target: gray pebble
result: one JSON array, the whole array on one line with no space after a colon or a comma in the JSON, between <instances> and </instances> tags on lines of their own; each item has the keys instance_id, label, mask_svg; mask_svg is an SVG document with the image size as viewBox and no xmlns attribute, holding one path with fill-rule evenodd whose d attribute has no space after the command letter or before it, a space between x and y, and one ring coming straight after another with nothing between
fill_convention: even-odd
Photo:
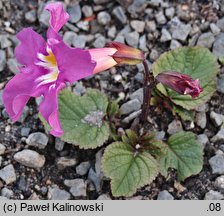
<instances>
[{"instance_id":1,"label":"gray pebble","mask_svg":"<svg viewBox=\"0 0 224 216\"><path fill-rule=\"evenodd\" d=\"M132 4L128 7L128 11L132 17L138 17L138 14L136 13L140 13L139 14L144 12L147 5L146 4L146 0L133 0Z\"/></svg>"},{"instance_id":2,"label":"gray pebble","mask_svg":"<svg viewBox=\"0 0 224 216\"><path fill-rule=\"evenodd\" d=\"M137 110L139 111L136 111L132 113L126 117L121 121L126 124L127 124L132 121L132 120L136 118L141 114L142 110Z\"/></svg>"},{"instance_id":3,"label":"gray pebble","mask_svg":"<svg viewBox=\"0 0 224 216\"><path fill-rule=\"evenodd\" d=\"M215 39L214 35L210 32L205 32L207 33L203 33L199 38L197 44L198 46L202 46L210 49L212 46L215 40Z\"/></svg>"},{"instance_id":4,"label":"gray pebble","mask_svg":"<svg viewBox=\"0 0 224 216\"><path fill-rule=\"evenodd\" d=\"M174 197L166 190L162 191L158 194L157 200L174 200Z\"/></svg>"},{"instance_id":5,"label":"gray pebble","mask_svg":"<svg viewBox=\"0 0 224 216\"><path fill-rule=\"evenodd\" d=\"M97 4L103 4L108 3L112 0L94 0L94 3Z\"/></svg>"},{"instance_id":6,"label":"gray pebble","mask_svg":"<svg viewBox=\"0 0 224 216\"><path fill-rule=\"evenodd\" d=\"M177 120L173 120L168 126L168 131L167 129L168 134L172 135L177 133L178 132L182 131L183 129L181 122Z\"/></svg>"},{"instance_id":7,"label":"gray pebble","mask_svg":"<svg viewBox=\"0 0 224 216\"><path fill-rule=\"evenodd\" d=\"M8 198L9 200L12 196L13 197L14 194L13 191L5 187L1 190L1 195Z\"/></svg>"},{"instance_id":8,"label":"gray pebble","mask_svg":"<svg viewBox=\"0 0 224 216\"><path fill-rule=\"evenodd\" d=\"M196 124L202 128L203 130L206 126L207 122L206 113L204 112L199 112L197 113L196 114Z\"/></svg>"},{"instance_id":9,"label":"gray pebble","mask_svg":"<svg viewBox=\"0 0 224 216\"><path fill-rule=\"evenodd\" d=\"M44 149L47 145L49 139L47 135L43 133L39 132L35 132L35 133L30 134L28 138L26 140L27 145L36 147L40 149Z\"/></svg>"},{"instance_id":10,"label":"gray pebble","mask_svg":"<svg viewBox=\"0 0 224 216\"><path fill-rule=\"evenodd\" d=\"M26 137L28 137L31 129L26 127L23 127L21 130L21 136Z\"/></svg>"},{"instance_id":11,"label":"gray pebble","mask_svg":"<svg viewBox=\"0 0 224 216\"><path fill-rule=\"evenodd\" d=\"M66 31L63 37L63 41L66 43L71 46L76 39L77 35L75 32L71 31Z\"/></svg>"},{"instance_id":12,"label":"gray pebble","mask_svg":"<svg viewBox=\"0 0 224 216\"><path fill-rule=\"evenodd\" d=\"M118 21L120 21L121 24L126 24L127 22L127 17L124 10L121 6L117 6L119 7L114 8L112 12L112 14L116 17Z\"/></svg>"},{"instance_id":13,"label":"gray pebble","mask_svg":"<svg viewBox=\"0 0 224 216\"><path fill-rule=\"evenodd\" d=\"M209 159L209 163L212 169L212 173L215 174L224 174L224 154L216 154L216 155Z\"/></svg>"},{"instance_id":14,"label":"gray pebble","mask_svg":"<svg viewBox=\"0 0 224 216\"><path fill-rule=\"evenodd\" d=\"M99 200L111 200L111 197L107 194L102 194L96 199Z\"/></svg>"},{"instance_id":15,"label":"gray pebble","mask_svg":"<svg viewBox=\"0 0 224 216\"><path fill-rule=\"evenodd\" d=\"M214 55L218 58L220 58L224 56L224 33L220 33L216 38L215 42L214 42L212 51Z\"/></svg>"},{"instance_id":16,"label":"gray pebble","mask_svg":"<svg viewBox=\"0 0 224 216\"><path fill-rule=\"evenodd\" d=\"M165 16L164 15L163 11L158 12L155 16L156 20L158 24L165 24L167 21Z\"/></svg>"},{"instance_id":17,"label":"gray pebble","mask_svg":"<svg viewBox=\"0 0 224 216\"><path fill-rule=\"evenodd\" d=\"M74 47L85 48L86 44L86 36L84 35L78 35L75 39L74 37L73 44Z\"/></svg>"},{"instance_id":18,"label":"gray pebble","mask_svg":"<svg viewBox=\"0 0 224 216\"><path fill-rule=\"evenodd\" d=\"M32 10L30 11L29 11L25 13L25 17L26 21L28 21L30 23L34 23L37 19L37 14L36 10Z\"/></svg>"},{"instance_id":19,"label":"gray pebble","mask_svg":"<svg viewBox=\"0 0 224 216\"><path fill-rule=\"evenodd\" d=\"M24 123L25 120L29 114L29 107L27 106L25 106L23 110L22 114L19 119L18 122L23 123Z\"/></svg>"},{"instance_id":20,"label":"gray pebble","mask_svg":"<svg viewBox=\"0 0 224 216\"><path fill-rule=\"evenodd\" d=\"M82 179L74 179L72 183L72 185L69 191L70 191L71 194L75 197L86 197L87 193L86 195L87 186L86 182Z\"/></svg>"},{"instance_id":21,"label":"gray pebble","mask_svg":"<svg viewBox=\"0 0 224 216\"><path fill-rule=\"evenodd\" d=\"M85 161L87 162L83 162L79 164L76 168L76 173L80 175L86 175L88 172L90 168L90 165L89 161Z\"/></svg>"},{"instance_id":22,"label":"gray pebble","mask_svg":"<svg viewBox=\"0 0 224 216\"><path fill-rule=\"evenodd\" d=\"M85 17L89 17L93 15L93 11L91 6L85 5L82 7L82 11Z\"/></svg>"},{"instance_id":23,"label":"gray pebble","mask_svg":"<svg viewBox=\"0 0 224 216\"><path fill-rule=\"evenodd\" d=\"M162 30L161 39L160 37L160 42L166 42L171 40L172 39L171 35L167 29L163 28Z\"/></svg>"},{"instance_id":24,"label":"gray pebble","mask_svg":"<svg viewBox=\"0 0 224 216\"><path fill-rule=\"evenodd\" d=\"M224 120L224 115L216 113L217 112L211 111L210 116L211 119L215 125L216 126L221 126Z\"/></svg>"},{"instance_id":25,"label":"gray pebble","mask_svg":"<svg viewBox=\"0 0 224 216\"><path fill-rule=\"evenodd\" d=\"M219 142L224 142L224 128L221 128L216 135L212 137L211 141L214 142L221 141Z\"/></svg>"},{"instance_id":26,"label":"gray pebble","mask_svg":"<svg viewBox=\"0 0 224 216\"><path fill-rule=\"evenodd\" d=\"M101 48L105 47L106 43L106 41L105 37L101 35L102 36L96 37L98 38L94 41L93 46L97 48Z\"/></svg>"},{"instance_id":27,"label":"gray pebble","mask_svg":"<svg viewBox=\"0 0 224 216\"><path fill-rule=\"evenodd\" d=\"M58 157L56 164L57 162L58 169L61 170L65 169L67 167L72 167L76 165L77 163L77 162L76 158L60 157L59 159Z\"/></svg>"},{"instance_id":28,"label":"gray pebble","mask_svg":"<svg viewBox=\"0 0 224 216\"><path fill-rule=\"evenodd\" d=\"M204 200L220 200L224 198L224 195L223 195L219 192L211 190L205 194L205 196Z\"/></svg>"},{"instance_id":29,"label":"gray pebble","mask_svg":"<svg viewBox=\"0 0 224 216\"><path fill-rule=\"evenodd\" d=\"M7 35L3 34L1 35L0 36L0 47L3 49L7 48L13 45L12 44L12 43L9 39Z\"/></svg>"},{"instance_id":30,"label":"gray pebble","mask_svg":"<svg viewBox=\"0 0 224 216\"><path fill-rule=\"evenodd\" d=\"M165 10L165 14L167 18L172 19L174 17L175 13L175 9L172 7L167 8Z\"/></svg>"},{"instance_id":31,"label":"gray pebble","mask_svg":"<svg viewBox=\"0 0 224 216\"><path fill-rule=\"evenodd\" d=\"M144 21L136 20L132 20L130 23L131 27L136 31L140 33L142 33L144 30L145 26L145 22Z\"/></svg>"},{"instance_id":32,"label":"gray pebble","mask_svg":"<svg viewBox=\"0 0 224 216\"><path fill-rule=\"evenodd\" d=\"M143 103L143 88L140 88L134 92L129 96L131 100L138 99L141 104Z\"/></svg>"},{"instance_id":33,"label":"gray pebble","mask_svg":"<svg viewBox=\"0 0 224 216\"><path fill-rule=\"evenodd\" d=\"M158 131L157 133L156 131L155 139L160 140L164 140L166 134L165 131Z\"/></svg>"},{"instance_id":34,"label":"gray pebble","mask_svg":"<svg viewBox=\"0 0 224 216\"><path fill-rule=\"evenodd\" d=\"M191 30L192 29L190 24L186 24L186 25L182 23L178 24L180 25L177 25L171 33L172 33L172 38L175 39L182 41L185 41L189 34Z\"/></svg>"},{"instance_id":35,"label":"gray pebble","mask_svg":"<svg viewBox=\"0 0 224 216\"><path fill-rule=\"evenodd\" d=\"M17 181L17 185L18 189L22 191L22 192L26 192L28 189L28 184L26 178L24 176L20 176L18 180Z\"/></svg>"},{"instance_id":36,"label":"gray pebble","mask_svg":"<svg viewBox=\"0 0 224 216\"><path fill-rule=\"evenodd\" d=\"M4 50L0 50L0 72L3 71L6 65L6 55Z\"/></svg>"},{"instance_id":37,"label":"gray pebble","mask_svg":"<svg viewBox=\"0 0 224 216\"><path fill-rule=\"evenodd\" d=\"M176 40L172 40L170 45L170 49L173 50L182 46L181 43Z\"/></svg>"},{"instance_id":38,"label":"gray pebble","mask_svg":"<svg viewBox=\"0 0 224 216\"><path fill-rule=\"evenodd\" d=\"M43 167L45 162L45 158L44 155L41 155L37 152L32 150L26 149L19 152L17 152L14 156L14 160L15 160L19 163L25 166L33 168L39 168Z\"/></svg>"},{"instance_id":39,"label":"gray pebble","mask_svg":"<svg viewBox=\"0 0 224 216\"><path fill-rule=\"evenodd\" d=\"M67 191L59 189L60 188L49 188L47 197L49 198L47 199L54 200L69 200L71 197L70 193L67 192Z\"/></svg>"},{"instance_id":40,"label":"gray pebble","mask_svg":"<svg viewBox=\"0 0 224 216\"><path fill-rule=\"evenodd\" d=\"M125 35L125 39L128 45L132 46L133 47L137 48L139 40L139 33L135 31L134 32L128 33Z\"/></svg>"},{"instance_id":41,"label":"gray pebble","mask_svg":"<svg viewBox=\"0 0 224 216\"><path fill-rule=\"evenodd\" d=\"M215 35L218 35L219 34L221 30L220 29L216 24L212 23L210 25L211 32Z\"/></svg>"},{"instance_id":42,"label":"gray pebble","mask_svg":"<svg viewBox=\"0 0 224 216\"><path fill-rule=\"evenodd\" d=\"M81 13L81 9L79 4L77 3L72 5L67 8L67 11L69 14L70 15L69 22L73 23L77 23L81 18L82 14Z\"/></svg>"},{"instance_id":43,"label":"gray pebble","mask_svg":"<svg viewBox=\"0 0 224 216\"><path fill-rule=\"evenodd\" d=\"M0 155L3 155L5 152L6 147L2 144L0 144Z\"/></svg>"},{"instance_id":44,"label":"gray pebble","mask_svg":"<svg viewBox=\"0 0 224 216\"><path fill-rule=\"evenodd\" d=\"M137 111L141 109L141 103L138 99L135 99L131 100L123 104L122 105L120 108L120 110L121 114L126 115L131 113L135 111Z\"/></svg>"},{"instance_id":45,"label":"gray pebble","mask_svg":"<svg viewBox=\"0 0 224 216\"><path fill-rule=\"evenodd\" d=\"M217 82L217 91L219 91L219 92L224 94L224 74L221 74L218 79Z\"/></svg>"},{"instance_id":46,"label":"gray pebble","mask_svg":"<svg viewBox=\"0 0 224 216\"><path fill-rule=\"evenodd\" d=\"M157 50L156 49L152 49L149 56L151 61L154 61L158 59L159 58L159 54Z\"/></svg>"},{"instance_id":47,"label":"gray pebble","mask_svg":"<svg viewBox=\"0 0 224 216\"><path fill-rule=\"evenodd\" d=\"M146 26L145 27L147 32L151 32L152 33L156 31L156 25L155 21L146 21Z\"/></svg>"},{"instance_id":48,"label":"gray pebble","mask_svg":"<svg viewBox=\"0 0 224 216\"><path fill-rule=\"evenodd\" d=\"M39 15L38 13L38 19L40 23L41 24L46 27L49 25L50 13L48 11L44 10L42 10L42 13L41 11Z\"/></svg>"},{"instance_id":49,"label":"gray pebble","mask_svg":"<svg viewBox=\"0 0 224 216\"><path fill-rule=\"evenodd\" d=\"M89 31L89 26L90 28L89 23L90 22L84 21L80 21L77 23L77 27L82 30L87 31Z\"/></svg>"},{"instance_id":50,"label":"gray pebble","mask_svg":"<svg viewBox=\"0 0 224 216\"><path fill-rule=\"evenodd\" d=\"M146 35L142 35L139 40L139 46L140 50L147 52L148 50L147 46Z\"/></svg>"},{"instance_id":51,"label":"gray pebble","mask_svg":"<svg viewBox=\"0 0 224 216\"><path fill-rule=\"evenodd\" d=\"M218 20L216 24L221 31L224 31L224 18L222 18Z\"/></svg>"},{"instance_id":52,"label":"gray pebble","mask_svg":"<svg viewBox=\"0 0 224 216\"><path fill-rule=\"evenodd\" d=\"M110 14L104 11L102 11L98 13L97 16L98 23L102 25L108 25L110 23L111 19L111 18Z\"/></svg>"},{"instance_id":53,"label":"gray pebble","mask_svg":"<svg viewBox=\"0 0 224 216\"><path fill-rule=\"evenodd\" d=\"M63 142L60 138L56 138L55 141L55 149L59 151L62 151L64 147L64 143L65 145L64 140Z\"/></svg>"},{"instance_id":54,"label":"gray pebble","mask_svg":"<svg viewBox=\"0 0 224 216\"><path fill-rule=\"evenodd\" d=\"M197 136L197 139L204 149L205 145L209 142L209 140L206 134L201 134Z\"/></svg>"},{"instance_id":55,"label":"gray pebble","mask_svg":"<svg viewBox=\"0 0 224 216\"><path fill-rule=\"evenodd\" d=\"M114 26L110 27L110 29L108 31L108 37L112 38L112 39L116 37L117 30L115 26Z\"/></svg>"},{"instance_id":56,"label":"gray pebble","mask_svg":"<svg viewBox=\"0 0 224 216\"><path fill-rule=\"evenodd\" d=\"M217 189L221 192L224 193L224 175L217 177L214 184Z\"/></svg>"},{"instance_id":57,"label":"gray pebble","mask_svg":"<svg viewBox=\"0 0 224 216\"><path fill-rule=\"evenodd\" d=\"M12 166L11 164L6 166L0 170L0 177L7 185L12 183L16 181L16 175L15 170L13 166L13 164Z\"/></svg>"},{"instance_id":58,"label":"gray pebble","mask_svg":"<svg viewBox=\"0 0 224 216\"><path fill-rule=\"evenodd\" d=\"M9 60L8 58L7 65L8 66L10 71L15 74L19 73L18 64L18 63L15 58L10 58Z\"/></svg>"}]
</instances>

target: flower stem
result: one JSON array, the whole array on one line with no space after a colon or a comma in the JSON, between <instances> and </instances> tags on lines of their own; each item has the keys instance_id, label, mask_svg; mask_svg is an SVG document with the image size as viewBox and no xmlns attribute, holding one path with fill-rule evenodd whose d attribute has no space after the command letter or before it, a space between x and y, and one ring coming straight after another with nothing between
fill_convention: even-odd
<instances>
[{"instance_id":1,"label":"flower stem","mask_svg":"<svg viewBox=\"0 0 224 216\"><path fill-rule=\"evenodd\" d=\"M143 95L143 99L142 112L140 117L140 121L143 126L147 121L147 118L149 114L150 102L153 88L154 89L156 85L156 83L157 83L149 69L148 65L146 61L146 60L143 61L144 69L144 81L143 86L144 84Z\"/></svg>"}]
</instances>

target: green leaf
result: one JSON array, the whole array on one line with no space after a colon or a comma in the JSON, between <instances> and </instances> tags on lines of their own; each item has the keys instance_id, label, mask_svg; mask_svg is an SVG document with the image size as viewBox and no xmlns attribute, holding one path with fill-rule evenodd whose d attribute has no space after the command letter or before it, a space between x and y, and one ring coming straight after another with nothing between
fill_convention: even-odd
<instances>
[{"instance_id":1,"label":"green leaf","mask_svg":"<svg viewBox=\"0 0 224 216\"><path fill-rule=\"evenodd\" d=\"M168 168L174 168L177 170L178 178L181 181L192 175L198 174L201 171L203 163L203 151L201 146L196 139L196 135L194 133L190 132L180 132L176 134L171 136L168 140L168 144L166 144L166 148L163 143L163 145L165 152L165 154L161 154L157 159L159 161L160 165L160 170L162 175L167 176L167 172Z\"/></svg>"},{"instance_id":2,"label":"green leaf","mask_svg":"<svg viewBox=\"0 0 224 216\"><path fill-rule=\"evenodd\" d=\"M170 89L166 88L166 92L161 84L156 87L165 95L167 94L174 103L181 106L186 109L190 110L195 108L209 100L213 94L216 88L215 85L215 78L218 72L218 64L215 57L208 49L201 47L182 47L163 54L152 66L154 76L155 76L162 72L171 70L180 72L184 74L190 75L194 79L199 79L201 86L204 90L196 100L192 100L191 96L187 95L180 95L174 91Z\"/></svg>"},{"instance_id":3,"label":"green leaf","mask_svg":"<svg viewBox=\"0 0 224 216\"><path fill-rule=\"evenodd\" d=\"M107 97L98 90L88 90L84 96L80 97L69 91L66 89L61 91L58 98L59 114L60 120L64 133L61 138L61 139L69 143L77 145L81 148L87 149L88 148L95 148L104 144L109 137L109 125L103 119L106 114L108 103Z\"/></svg>"},{"instance_id":4,"label":"green leaf","mask_svg":"<svg viewBox=\"0 0 224 216\"><path fill-rule=\"evenodd\" d=\"M177 114L185 121L194 121L194 112L191 110L187 110L179 106L173 105L173 112Z\"/></svg>"},{"instance_id":5,"label":"green leaf","mask_svg":"<svg viewBox=\"0 0 224 216\"><path fill-rule=\"evenodd\" d=\"M117 197L118 196L130 196L136 192L136 189L150 183L154 180L158 173L158 164L156 160L149 154L145 152L141 153L136 153L134 149L129 145L122 142L115 142L108 146L105 151L103 158L102 163L103 170L105 175L111 178L111 182L112 194Z\"/></svg>"}]
</instances>

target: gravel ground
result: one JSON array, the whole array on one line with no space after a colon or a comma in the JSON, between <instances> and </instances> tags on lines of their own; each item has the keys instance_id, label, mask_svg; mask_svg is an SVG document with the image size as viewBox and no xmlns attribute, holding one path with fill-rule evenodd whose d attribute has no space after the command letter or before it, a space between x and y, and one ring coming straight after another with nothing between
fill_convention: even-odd
<instances>
[{"instance_id":1,"label":"gravel ground","mask_svg":"<svg viewBox=\"0 0 224 216\"><path fill-rule=\"evenodd\" d=\"M99 169L104 147L94 150L81 150L47 134L38 118L37 104L41 103L39 99L33 99L29 101L19 122L13 124L8 117L3 105L1 95L5 84L14 74L18 73L17 64L14 55L14 49L18 42L15 37L16 33L25 27L31 26L44 37L48 24L49 15L42 11L46 1L22 0L1 0L0 5L0 193L0 199L114 199L110 190L109 180L104 177ZM126 0L87 0L83 1L73 0L64 0L65 6L70 15L69 23L61 31L63 38L69 45L82 48L97 47L102 47L109 41L113 40L126 43L131 46L141 48L147 55L149 66L165 51L182 46L188 46L200 45L208 48L219 58L224 56L224 5L222 0L204 1ZM167 178L160 176L151 184L139 189L133 197L123 197L119 199L211 199L224 199L224 130L222 126L224 117L224 69L220 64L220 72L217 79L217 91L209 102L198 109L194 124L183 121L172 115L170 111L162 107L157 108L153 107L148 118L151 124L151 129L159 131L158 135L161 139L182 129L194 131L204 148L204 163L203 170L197 175L189 178L182 182L176 182L176 172L171 169ZM142 65L120 67L80 81L74 84L73 91L81 95L90 87L99 89L112 98L119 98L124 126L129 127L138 115L142 100Z\"/></svg>"}]
</instances>

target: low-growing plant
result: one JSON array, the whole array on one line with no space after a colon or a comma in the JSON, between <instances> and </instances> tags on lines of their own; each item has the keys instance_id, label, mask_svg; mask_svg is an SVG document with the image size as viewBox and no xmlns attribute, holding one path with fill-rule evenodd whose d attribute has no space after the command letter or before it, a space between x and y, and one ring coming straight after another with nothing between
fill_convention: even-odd
<instances>
[{"instance_id":1,"label":"low-growing plant","mask_svg":"<svg viewBox=\"0 0 224 216\"><path fill-rule=\"evenodd\" d=\"M149 131L147 125L147 118L150 112L150 101L155 105L160 101L169 105L174 114L178 114L183 120L193 120L194 109L208 101L215 91L215 78L218 71L218 65L214 56L208 49L200 47L182 47L162 54L152 67L152 71L150 71L144 55L140 50L115 42L110 43L107 47L103 48L84 50L77 48L70 48L63 41L58 32L67 21L69 17L61 3L51 3L45 8L51 12L50 26L47 33L48 39L46 43L41 36L29 28L22 30L17 36L21 43L16 49L16 58L23 65L20 69L20 73L16 75L9 81L4 90L3 99L6 110L15 122L21 115L24 107L30 97L45 96L39 108L39 116L45 127L53 136L60 137L64 141L78 146L84 149L96 148L105 144L105 149L102 161L102 168L105 175L111 179L111 188L113 196L130 196L135 193L138 188L151 183L160 172L163 176L167 176L169 168L177 170L177 179L181 181L200 172L203 164L203 154L202 147L198 142L194 133L182 131L169 137L167 141L157 140L155 131ZM107 69L114 66L124 64L135 65L140 63L144 65L143 102L138 127L127 129L122 136L118 131L122 117L119 113L119 105L98 90L90 89L82 96L78 96L65 87L80 79Z\"/></svg>"}]
</instances>

